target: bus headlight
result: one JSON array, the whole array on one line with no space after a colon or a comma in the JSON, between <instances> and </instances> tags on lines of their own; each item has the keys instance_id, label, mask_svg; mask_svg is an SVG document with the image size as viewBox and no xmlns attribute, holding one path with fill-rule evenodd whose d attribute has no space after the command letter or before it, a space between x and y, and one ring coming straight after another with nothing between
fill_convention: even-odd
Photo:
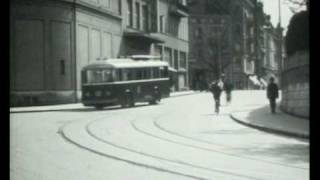
<instances>
[{"instance_id":1,"label":"bus headlight","mask_svg":"<svg viewBox=\"0 0 320 180\"><path fill-rule=\"evenodd\" d=\"M107 91L105 91L105 95L108 96L112 95L111 94L111 92Z\"/></svg>"},{"instance_id":2,"label":"bus headlight","mask_svg":"<svg viewBox=\"0 0 320 180\"><path fill-rule=\"evenodd\" d=\"M101 91L95 91L95 96L99 97L103 94L102 93Z\"/></svg>"},{"instance_id":3,"label":"bus headlight","mask_svg":"<svg viewBox=\"0 0 320 180\"><path fill-rule=\"evenodd\" d=\"M85 95L87 97L91 96L90 95L90 92L86 92Z\"/></svg>"}]
</instances>

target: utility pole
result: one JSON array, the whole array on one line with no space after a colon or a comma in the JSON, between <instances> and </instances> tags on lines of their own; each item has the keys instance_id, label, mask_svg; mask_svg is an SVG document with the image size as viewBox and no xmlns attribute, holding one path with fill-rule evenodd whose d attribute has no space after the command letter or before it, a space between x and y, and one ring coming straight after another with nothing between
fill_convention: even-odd
<instances>
[{"instance_id":1,"label":"utility pole","mask_svg":"<svg viewBox=\"0 0 320 180\"><path fill-rule=\"evenodd\" d=\"M218 36L218 69L219 67L218 73L218 77L222 76L221 75L222 70L221 59L221 53L222 55L221 51L222 51L221 45L222 41L222 36L221 38L222 34L222 26L220 25L218 29L218 33L219 31Z\"/></svg>"},{"instance_id":2,"label":"utility pole","mask_svg":"<svg viewBox=\"0 0 320 180\"><path fill-rule=\"evenodd\" d=\"M282 53L282 43L283 39L282 35L281 20L281 5L280 0L278 0L278 13L279 17L278 22L278 29L277 27L278 32L277 35L278 33L279 47L279 57L278 68L279 66L278 73L279 71L278 76L279 85L281 88L282 73L283 64Z\"/></svg>"}]
</instances>

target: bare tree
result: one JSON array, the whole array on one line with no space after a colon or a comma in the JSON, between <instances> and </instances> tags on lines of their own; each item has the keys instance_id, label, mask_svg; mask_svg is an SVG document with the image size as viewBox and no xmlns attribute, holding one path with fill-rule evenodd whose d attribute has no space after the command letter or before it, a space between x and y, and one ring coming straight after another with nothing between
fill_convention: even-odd
<instances>
[{"instance_id":1,"label":"bare tree","mask_svg":"<svg viewBox=\"0 0 320 180\"><path fill-rule=\"evenodd\" d=\"M200 49L203 49L199 52L204 52L205 50L205 54L207 54L206 58L200 56L204 56L203 54L199 53L200 58L199 59L203 64L210 68L215 77L219 77L231 63L230 55L229 48L230 50L229 44L230 46L228 39L228 33L225 27L219 27L212 29L211 35L207 37L205 45Z\"/></svg>"}]
</instances>

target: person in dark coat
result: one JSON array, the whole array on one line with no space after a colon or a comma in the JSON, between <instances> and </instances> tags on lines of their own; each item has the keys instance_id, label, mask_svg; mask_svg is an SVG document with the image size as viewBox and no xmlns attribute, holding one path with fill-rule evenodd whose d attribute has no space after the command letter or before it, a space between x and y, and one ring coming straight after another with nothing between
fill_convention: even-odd
<instances>
[{"instance_id":1,"label":"person in dark coat","mask_svg":"<svg viewBox=\"0 0 320 180\"><path fill-rule=\"evenodd\" d=\"M231 82L225 82L224 84L224 88L226 95L226 102L229 103L231 102L231 91L233 90L233 86Z\"/></svg>"},{"instance_id":2,"label":"person in dark coat","mask_svg":"<svg viewBox=\"0 0 320 180\"><path fill-rule=\"evenodd\" d=\"M210 84L210 90L212 93L214 98L215 104L215 112L218 113L219 113L220 99L221 94L223 89L223 84L221 80L217 81L215 81Z\"/></svg>"},{"instance_id":3,"label":"person in dark coat","mask_svg":"<svg viewBox=\"0 0 320 180\"><path fill-rule=\"evenodd\" d=\"M276 113L275 108L276 110L276 99L277 99L279 95L278 90L279 92L277 84L274 82L274 78L272 76L269 81L269 83L267 89L267 98L269 99L271 112L272 114Z\"/></svg>"}]
</instances>

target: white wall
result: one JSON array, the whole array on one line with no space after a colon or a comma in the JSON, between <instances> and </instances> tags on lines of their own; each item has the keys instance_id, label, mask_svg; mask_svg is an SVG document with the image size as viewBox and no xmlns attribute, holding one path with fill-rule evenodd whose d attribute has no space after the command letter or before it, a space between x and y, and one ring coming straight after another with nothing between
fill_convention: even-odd
<instances>
[{"instance_id":1,"label":"white wall","mask_svg":"<svg viewBox=\"0 0 320 180\"><path fill-rule=\"evenodd\" d=\"M121 36L122 32L120 19L104 17L89 13L82 10L76 12L77 25L76 29L77 39L76 45L77 53L77 91L81 90L81 76L80 72L82 67L88 64L93 61L102 60L105 58L114 58L118 57L120 49L121 43Z\"/></svg>"}]
</instances>

